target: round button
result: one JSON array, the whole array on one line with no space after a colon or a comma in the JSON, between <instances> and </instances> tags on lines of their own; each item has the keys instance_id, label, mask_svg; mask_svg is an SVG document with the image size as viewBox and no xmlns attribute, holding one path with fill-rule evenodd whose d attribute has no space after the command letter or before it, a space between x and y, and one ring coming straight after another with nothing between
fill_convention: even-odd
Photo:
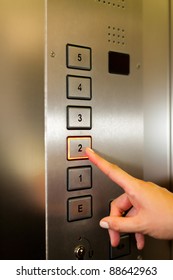
<instances>
[{"instance_id":1,"label":"round button","mask_svg":"<svg viewBox=\"0 0 173 280\"><path fill-rule=\"evenodd\" d=\"M84 258L84 256L86 251L84 246L82 245L80 245L76 247L74 251L74 253L77 259L79 259L79 260Z\"/></svg>"}]
</instances>

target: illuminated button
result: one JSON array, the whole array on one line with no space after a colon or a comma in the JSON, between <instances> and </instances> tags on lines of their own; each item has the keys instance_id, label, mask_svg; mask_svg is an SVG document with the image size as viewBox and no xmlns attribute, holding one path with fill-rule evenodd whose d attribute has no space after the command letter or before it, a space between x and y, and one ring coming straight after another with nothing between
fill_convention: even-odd
<instances>
[{"instance_id":1,"label":"illuminated button","mask_svg":"<svg viewBox=\"0 0 173 280\"><path fill-rule=\"evenodd\" d=\"M75 136L73 137L68 137L67 140L67 159L70 160L75 160L88 159L87 154L86 156L85 149L86 147L90 147L91 149L92 143L91 136Z\"/></svg>"},{"instance_id":2,"label":"illuminated button","mask_svg":"<svg viewBox=\"0 0 173 280\"><path fill-rule=\"evenodd\" d=\"M68 106L67 109L67 129L91 129L91 107L87 107L73 106Z\"/></svg>"},{"instance_id":3,"label":"illuminated button","mask_svg":"<svg viewBox=\"0 0 173 280\"><path fill-rule=\"evenodd\" d=\"M92 187L92 170L91 166L83 166L79 167L72 167L68 168L67 173L67 187L68 191L78 190L83 189L88 189Z\"/></svg>"},{"instance_id":4,"label":"illuminated button","mask_svg":"<svg viewBox=\"0 0 173 280\"><path fill-rule=\"evenodd\" d=\"M92 217L92 198L89 194L89 196L87 196L72 198L68 199L67 206L67 218L69 222L90 218Z\"/></svg>"},{"instance_id":5,"label":"illuminated button","mask_svg":"<svg viewBox=\"0 0 173 280\"><path fill-rule=\"evenodd\" d=\"M72 99L81 99L90 100L92 96L92 81L90 77L77 76L69 75L67 77L67 98Z\"/></svg>"},{"instance_id":6,"label":"illuminated button","mask_svg":"<svg viewBox=\"0 0 173 280\"><path fill-rule=\"evenodd\" d=\"M87 47L79 46L68 44L67 47L67 67L69 68L85 70L91 70L91 48Z\"/></svg>"}]
</instances>

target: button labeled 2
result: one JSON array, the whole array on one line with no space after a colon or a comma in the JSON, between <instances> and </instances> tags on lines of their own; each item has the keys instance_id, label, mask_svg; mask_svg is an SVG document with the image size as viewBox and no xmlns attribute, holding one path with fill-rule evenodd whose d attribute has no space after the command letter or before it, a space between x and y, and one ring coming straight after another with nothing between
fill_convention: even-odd
<instances>
[{"instance_id":1,"label":"button labeled 2","mask_svg":"<svg viewBox=\"0 0 173 280\"><path fill-rule=\"evenodd\" d=\"M69 136L71 137L67 137L67 160L77 160L88 159L88 158L85 152L86 147L88 147L92 148L92 140L91 136Z\"/></svg>"}]
</instances>

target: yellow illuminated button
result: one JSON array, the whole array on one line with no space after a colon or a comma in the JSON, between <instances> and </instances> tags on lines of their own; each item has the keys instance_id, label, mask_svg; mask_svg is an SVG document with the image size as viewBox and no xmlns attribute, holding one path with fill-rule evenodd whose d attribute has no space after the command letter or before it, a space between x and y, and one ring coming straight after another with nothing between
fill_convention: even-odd
<instances>
[{"instance_id":1,"label":"yellow illuminated button","mask_svg":"<svg viewBox=\"0 0 173 280\"><path fill-rule=\"evenodd\" d=\"M88 158L85 152L86 147L92 147L92 140L91 136L75 136L71 137L67 137L67 159L70 160L75 160L88 159Z\"/></svg>"}]
</instances>

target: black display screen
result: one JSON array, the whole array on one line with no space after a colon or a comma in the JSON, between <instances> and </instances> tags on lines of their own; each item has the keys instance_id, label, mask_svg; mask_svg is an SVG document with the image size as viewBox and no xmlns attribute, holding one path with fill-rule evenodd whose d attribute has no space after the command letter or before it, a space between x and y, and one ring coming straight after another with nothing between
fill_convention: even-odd
<instances>
[{"instance_id":1,"label":"black display screen","mask_svg":"<svg viewBox=\"0 0 173 280\"><path fill-rule=\"evenodd\" d=\"M108 63L109 73L114 74L129 75L130 71L130 58L129 54L122 53L110 51L108 54Z\"/></svg>"}]
</instances>

